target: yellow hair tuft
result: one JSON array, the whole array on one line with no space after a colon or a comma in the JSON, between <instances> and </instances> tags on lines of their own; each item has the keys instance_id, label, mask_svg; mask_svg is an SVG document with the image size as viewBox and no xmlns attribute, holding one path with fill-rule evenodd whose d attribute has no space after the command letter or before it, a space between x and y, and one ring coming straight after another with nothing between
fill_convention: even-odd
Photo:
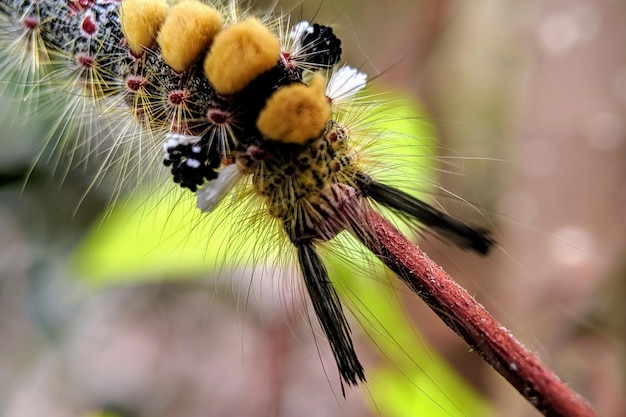
<instances>
[{"instance_id":1,"label":"yellow hair tuft","mask_svg":"<svg viewBox=\"0 0 626 417\"><path fill-rule=\"evenodd\" d=\"M256 18L249 18L225 29L217 35L204 63L204 70L210 82L218 93L228 95L236 93L242 90L253 80L276 65L280 58L280 44L278 38L273 34Z\"/></svg>"},{"instance_id":2,"label":"yellow hair tuft","mask_svg":"<svg viewBox=\"0 0 626 417\"><path fill-rule=\"evenodd\" d=\"M215 8L195 0L184 0L171 7L163 24L160 29L157 40L165 62L177 72L183 72L189 69L195 62L199 60L203 53L208 50L215 37L222 28L223 22L221 15Z\"/></svg>"},{"instance_id":3,"label":"yellow hair tuft","mask_svg":"<svg viewBox=\"0 0 626 417\"><path fill-rule=\"evenodd\" d=\"M122 31L129 46L133 54L137 56L143 55L145 49L151 47L155 42L159 28L163 23L166 17L169 7L165 0L122 0L120 16Z\"/></svg>"},{"instance_id":4,"label":"yellow hair tuft","mask_svg":"<svg viewBox=\"0 0 626 417\"><path fill-rule=\"evenodd\" d=\"M257 128L266 138L287 143L303 144L310 139L318 137L324 129L331 115L331 106L325 94L325 78L321 75L316 73L308 86L303 84L294 84L283 87L276 91L268 100L264 109L260 112L257 122Z\"/></svg>"}]
</instances>

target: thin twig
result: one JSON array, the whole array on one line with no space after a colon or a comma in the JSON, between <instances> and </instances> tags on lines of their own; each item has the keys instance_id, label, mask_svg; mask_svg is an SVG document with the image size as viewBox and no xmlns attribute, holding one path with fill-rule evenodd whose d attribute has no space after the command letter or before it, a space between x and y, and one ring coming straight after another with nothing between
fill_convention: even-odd
<instances>
[{"instance_id":1,"label":"thin twig","mask_svg":"<svg viewBox=\"0 0 626 417\"><path fill-rule=\"evenodd\" d=\"M367 219L373 238L368 238L360 233L361 240L391 269L398 274L405 283L422 298L431 309L474 350L512 385L535 407L547 417L591 417L596 415L586 400L571 389L540 361L537 356L527 349L483 307L422 251L404 236L386 220L373 210L368 210Z\"/></svg>"}]
</instances>

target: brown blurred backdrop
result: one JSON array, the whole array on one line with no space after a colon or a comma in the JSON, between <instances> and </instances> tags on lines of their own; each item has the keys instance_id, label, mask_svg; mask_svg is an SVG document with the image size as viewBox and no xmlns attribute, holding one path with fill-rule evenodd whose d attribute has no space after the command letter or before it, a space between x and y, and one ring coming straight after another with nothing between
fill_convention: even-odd
<instances>
[{"instance_id":1,"label":"brown blurred backdrop","mask_svg":"<svg viewBox=\"0 0 626 417\"><path fill-rule=\"evenodd\" d=\"M500 247L488 260L453 251L433 240L420 245L434 257L521 340L606 417L620 417L626 413L626 95L626 2L615 0L539 1L357 0L336 2L280 2L279 8L318 22L333 22L344 43L345 60L375 75L380 88L407 91L424 104L449 157L461 156L462 175L441 175L442 186L474 203L494 226ZM169 284L114 289L106 294L89 297L68 282L64 261L107 200L94 192L74 218L70 210L80 193L80 175L71 176L60 192L46 170L37 170L23 193L20 180L29 164L29 146L3 149L0 201L0 407L13 417L81 415L90 406L122 406L126 400L143 403L145 415L364 415L366 406L358 393L349 392L349 403L334 397L321 367L316 367L317 349L306 329L287 327L280 305L250 305L251 317L242 318L240 300L217 297L199 283ZM493 403L493 416L532 416L537 414L505 381L467 352L467 347L413 296L405 300L427 342L443 355ZM463 204L451 205L451 212L484 224L485 219ZM38 129L3 132L7 139L37 137ZM307 372L303 379L299 367L304 362Z\"/></svg>"}]
</instances>

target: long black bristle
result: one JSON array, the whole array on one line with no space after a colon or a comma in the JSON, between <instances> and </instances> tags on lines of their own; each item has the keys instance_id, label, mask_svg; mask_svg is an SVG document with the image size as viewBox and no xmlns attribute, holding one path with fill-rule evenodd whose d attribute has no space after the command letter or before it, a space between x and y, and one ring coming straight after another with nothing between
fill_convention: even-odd
<instances>
[{"instance_id":1,"label":"long black bristle","mask_svg":"<svg viewBox=\"0 0 626 417\"><path fill-rule=\"evenodd\" d=\"M353 386L366 380L363 368L357 356L352 343L350 327L345 316L337 293L329 279L327 271L316 251L312 241L295 242L298 253L298 257L301 270L309 296L320 324L327 337L337 364L342 382L342 390L343 392L343 382Z\"/></svg>"},{"instance_id":2,"label":"long black bristle","mask_svg":"<svg viewBox=\"0 0 626 417\"><path fill-rule=\"evenodd\" d=\"M356 178L357 185L364 195L385 206L411 216L421 223L434 231L444 238L464 249L470 249L483 255L487 254L495 242L489 235L488 231L482 228L470 225L449 215L406 193L397 189L375 181L370 177L364 174L359 174Z\"/></svg>"}]
</instances>

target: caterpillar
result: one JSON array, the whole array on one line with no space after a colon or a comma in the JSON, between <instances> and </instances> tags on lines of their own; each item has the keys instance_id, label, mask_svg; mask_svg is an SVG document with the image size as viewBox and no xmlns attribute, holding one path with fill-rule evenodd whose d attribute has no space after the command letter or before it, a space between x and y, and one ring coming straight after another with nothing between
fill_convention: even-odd
<instances>
[{"instance_id":1,"label":"caterpillar","mask_svg":"<svg viewBox=\"0 0 626 417\"><path fill-rule=\"evenodd\" d=\"M80 105L93 106L98 120L76 121L78 131L61 126L79 141L61 146L83 150L88 155L105 145L106 149L99 176L117 175L120 180L136 175L139 181L160 164L169 172L170 180L195 198L198 210L210 216L233 194L240 204L252 204L261 210L295 252L301 276L317 318L330 344L342 385L354 386L366 381L366 373L354 349L350 327L341 302L318 249L346 232L366 241L371 234L368 213L383 209L412 224L419 224L455 245L485 256L495 243L488 231L458 219L377 177L367 159L367 148L389 140L385 133L361 130L357 120L372 109L357 97L367 83L367 75L341 61L341 42L331 27L304 21L291 26L282 20L241 11L235 2L220 3L186 0L170 4L161 0L2 0L2 30L13 33L20 47L10 49L29 56L19 61L17 72L28 74L22 83L28 89L48 81L54 87L57 65L73 68L72 94L81 98ZM104 133L95 145L88 141L95 131ZM114 175L112 166L122 166Z\"/></svg>"}]
</instances>

